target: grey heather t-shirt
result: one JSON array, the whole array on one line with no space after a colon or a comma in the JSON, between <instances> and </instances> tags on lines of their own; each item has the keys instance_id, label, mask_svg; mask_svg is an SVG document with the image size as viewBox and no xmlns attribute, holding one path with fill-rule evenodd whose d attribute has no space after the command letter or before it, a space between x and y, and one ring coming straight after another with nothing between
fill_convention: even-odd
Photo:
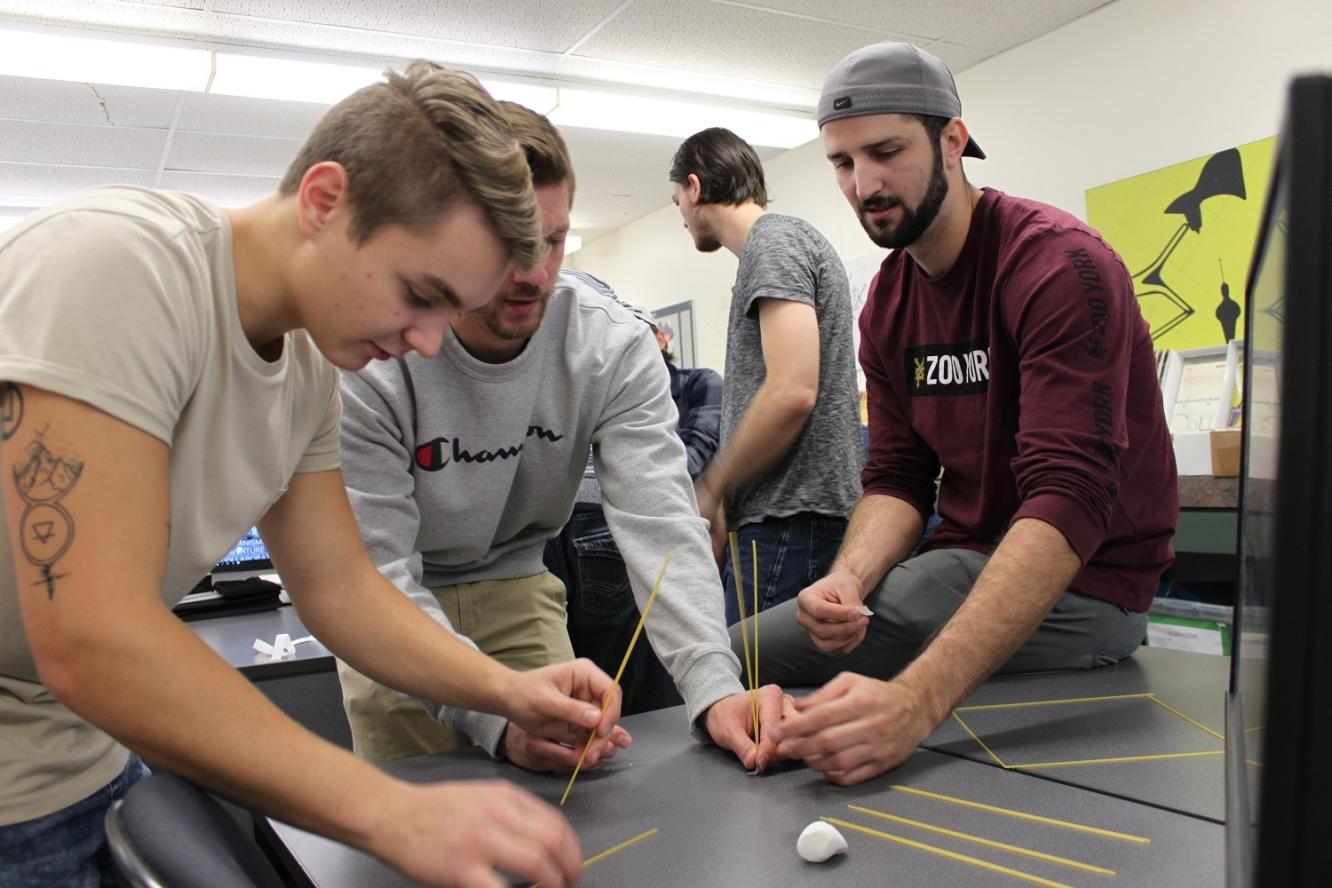
<instances>
[{"instance_id":1,"label":"grey heather t-shirt","mask_svg":"<svg viewBox=\"0 0 1332 888\"><path fill-rule=\"evenodd\" d=\"M847 517L862 493L858 477L863 461L863 441L859 426L851 301L845 267L827 240L810 224L794 217L767 213L754 222L740 257L729 317L721 444L725 447L766 376L757 301L766 298L791 300L814 306L818 321L820 345L820 374L817 404L791 449L773 469L727 500L727 518L731 528L773 517L785 517L804 512Z\"/></svg>"}]
</instances>

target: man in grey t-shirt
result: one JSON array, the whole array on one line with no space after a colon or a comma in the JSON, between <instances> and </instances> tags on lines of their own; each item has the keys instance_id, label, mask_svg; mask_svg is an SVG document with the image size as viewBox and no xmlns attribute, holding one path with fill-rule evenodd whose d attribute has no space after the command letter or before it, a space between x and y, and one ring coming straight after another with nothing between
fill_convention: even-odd
<instances>
[{"instance_id":1,"label":"man in grey t-shirt","mask_svg":"<svg viewBox=\"0 0 1332 888\"><path fill-rule=\"evenodd\" d=\"M804 220L766 212L767 197L761 163L751 146L725 128L711 128L689 137L676 152L670 173L675 201L699 251L712 252L724 246L740 259L728 325L721 450L695 485L701 514L711 522L715 552L720 554L728 521L740 538L742 588L750 590L751 541L758 545L760 610L786 600L826 573L845 532L847 516L860 497L859 473L863 449L858 420L850 294L844 267L828 241ZM723 568L728 623L737 622L736 578L729 563Z\"/></svg>"}]
</instances>

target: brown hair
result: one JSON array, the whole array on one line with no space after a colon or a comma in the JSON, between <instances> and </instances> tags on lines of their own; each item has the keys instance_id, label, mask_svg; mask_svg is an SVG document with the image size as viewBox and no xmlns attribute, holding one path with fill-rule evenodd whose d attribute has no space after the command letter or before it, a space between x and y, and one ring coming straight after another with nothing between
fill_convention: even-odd
<instances>
[{"instance_id":1,"label":"brown hair","mask_svg":"<svg viewBox=\"0 0 1332 888\"><path fill-rule=\"evenodd\" d=\"M701 186L699 203L738 205L751 201L764 208L768 202L762 164L752 146L727 128L713 127L696 133L684 141L675 153L669 175L670 181L684 186L688 184L688 177L691 173L698 176Z\"/></svg>"},{"instance_id":2,"label":"brown hair","mask_svg":"<svg viewBox=\"0 0 1332 888\"><path fill-rule=\"evenodd\" d=\"M545 117L520 104L509 101L499 101L500 109L518 143L524 150L535 187L567 183L571 202L575 187L575 177L565 141L551 122Z\"/></svg>"},{"instance_id":3,"label":"brown hair","mask_svg":"<svg viewBox=\"0 0 1332 888\"><path fill-rule=\"evenodd\" d=\"M347 171L352 214L350 234L359 245L388 224L418 229L436 222L443 213L462 201L472 201L481 209L512 260L528 269L544 258L541 222L527 160L498 105L471 75L417 59L400 74L389 70L385 81L365 87L337 104L324 115L288 170L278 189L282 195L294 194L308 169L319 162L335 161Z\"/></svg>"}]
</instances>

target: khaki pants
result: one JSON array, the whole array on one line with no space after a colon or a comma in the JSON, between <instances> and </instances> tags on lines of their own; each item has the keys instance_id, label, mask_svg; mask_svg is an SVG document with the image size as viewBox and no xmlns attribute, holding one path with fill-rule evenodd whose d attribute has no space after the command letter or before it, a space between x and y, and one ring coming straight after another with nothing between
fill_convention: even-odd
<instances>
[{"instance_id":1,"label":"khaki pants","mask_svg":"<svg viewBox=\"0 0 1332 888\"><path fill-rule=\"evenodd\" d=\"M472 640L482 652L515 670L528 670L574 658L566 626L566 598L564 586L549 571L529 577L459 584L431 589L454 629ZM434 721L421 706L337 660L337 667L355 753L368 761L379 763L412 756L450 751L459 747L460 734Z\"/></svg>"}]
</instances>

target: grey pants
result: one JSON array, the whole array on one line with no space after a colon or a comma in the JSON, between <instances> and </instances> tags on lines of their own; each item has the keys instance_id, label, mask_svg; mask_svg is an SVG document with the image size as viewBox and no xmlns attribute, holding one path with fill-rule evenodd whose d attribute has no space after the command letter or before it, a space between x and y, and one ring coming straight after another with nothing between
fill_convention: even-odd
<instances>
[{"instance_id":1,"label":"grey pants","mask_svg":"<svg viewBox=\"0 0 1332 888\"><path fill-rule=\"evenodd\" d=\"M959 608L989 559L987 555L963 549L938 549L911 558L892 569L864 603L874 611L864 641L848 655L830 655L818 651L803 628L796 622L797 600L789 600L759 614L760 682L792 687L821 685L845 670L887 680L902 670ZM998 673L1088 669L1117 662L1135 651L1145 635L1147 616L1068 589L1040 625ZM733 651L743 660L740 623L730 628Z\"/></svg>"}]
</instances>

